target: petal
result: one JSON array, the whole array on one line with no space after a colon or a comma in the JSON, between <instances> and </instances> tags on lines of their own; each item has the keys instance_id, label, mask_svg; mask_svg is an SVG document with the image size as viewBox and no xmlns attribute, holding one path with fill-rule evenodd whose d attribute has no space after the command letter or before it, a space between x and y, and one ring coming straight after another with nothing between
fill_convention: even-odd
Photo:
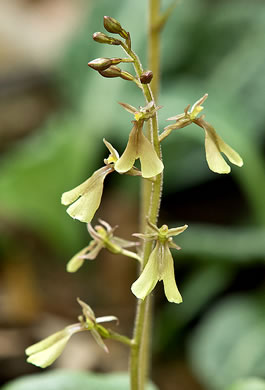
<instances>
[{"instance_id":1,"label":"petal","mask_svg":"<svg viewBox=\"0 0 265 390\"><path fill-rule=\"evenodd\" d=\"M90 306L84 302L79 298L77 298L77 301L82 308L83 314L88 321L95 323L96 321L95 313L94 312Z\"/></svg>"},{"instance_id":2,"label":"petal","mask_svg":"<svg viewBox=\"0 0 265 390\"><path fill-rule=\"evenodd\" d=\"M209 166L212 171L219 173L229 173L231 169L225 161L222 156L220 152L224 153L226 155L230 162L240 167L243 165L243 161L239 154L223 141L221 137L217 134L215 130L210 124L203 120L200 121L205 131L206 136L205 139L206 156L207 160ZM208 152L208 158L207 156Z\"/></svg>"},{"instance_id":3,"label":"petal","mask_svg":"<svg viewBox=\"0 0 265 390\"><path fill-rule=\"evenodd\" d=\"M139 130L138 141L138 153L141 163L141 167L142 175L144 178L148 178L153 177L157 175L163 171L164 166L162 162L157 155L155 150L153 146L150 141L146 138L142 131L143 130Z\"/></svg>"},{"instance_id":4,"label":"petal","mask_svg":"<svg viewBox=\"0 0 265 390\"><path fill-rule=\"evenodd\" d=\"M153 233L148 233L144 234L140 233L133 233L132 235L137 238L142 239L146 241L152 241L156 239L157 238L157 234Z\"/></svg>"},{"instance_id":5,"label":"petal","mask_svg":"<svg viewBox=\"0 0 265 390\"><path fill-rule=\"evenodd\" d=\"M120 173L123 173L128 171L132 168L136 158L137 158L137 142L138 134L137 136L138 131L136 123L130 133L128 142L126 148L124 152L117 162L115 164L115 170Z\"/></svg>"},{"instance_id":6,"label":"petal","mask_svg":"<svg viewBox=\"0 0 265 390\"><path fill-rule=\"evenodd\" d=\"M123 239L119 237L114 236L111 240L113 243L121 247L122 248L127 248L137 246L140 244L137 242L135 242Z\"/></svg>"},{"instance_id":7,"label":"petal","mask_svg":"<svg viewBox=\"0 0 265 390\"><path fill-rule=\"evenodd\" d=\"M169 229L168 232L168 236L175 236L180 234L186 230L188 226L189 225L182 225L184 226Z\"/></svg>"},{"instance_id":8,"label":"petal","mask_svg":"<svg viewBox=\"0 0 265 390\"><path fill-rule=\"evenodd\" d=\"M132 292L136 297L140 299L144 299L153 290L159 279L159 247L158 243L157 243L149 258L147 263L144 269L139 278L135 281L131 287Z\"/></svg>"},{"instance_id":9,"label":"petal","mask_svg":"<svg viewBox=\"0 0 265 390\"><path fill-rule=\"evenodd\" d=\"M33 345L26 349L26 354L29 355L27 362L31 363L37 366L44 368L50 365L57 359L64 349L68 341L73 334L78 332L82 330L81 325L79 324L75 324L69 326L62 330Z\"/></svg>"},{"instance_id":10,"label":"petal","mask_svg":"<svg viewBox=\"0 0 265 390\"><path fill-rule=\"evenodd\" d=\"M177 121L186 117L186 114L184 113L180 114L179 114L175 116L167 118L168 121L172 120L176 120Z\"/></svg>"},{"instance_id":11,"label":"petal","mask_svg":"<svg viewBox=\"0 0 265 390\"><path fill-rule=\"evenodd\" d=\"M208 96L207 92L204 96L194 103L194 104L191 109L189 113L190 115L191 120L195 119L199 113L203 110L203 108L205 107L201 106L207 98Z\"/></svg>"},{"instance_id":12,"label":"petal","mask_svg":"<svg viewBox=\"0 0 265 390\"><path fill-rule=\"evenodd\" d=\"M63 338L68 337L68 334L64 332L66 331L64 329L62 330L57 332L48 337L33 345L27 348L25 352L28 356L39 352L50 347L51 346L55 343L59 341Z\"/></svg>"},{"instance_id":13,"label":"petal","mask_svg":"<svg viewBox=\"0 0 265 390\"><path fill-rule=\"evenodd\" d=\"M119 321L117 317L116 316L108 315L110 316L105 316L96 318L96 322L97 324L101 323L114 321L118 322Z\"/></svg>"},{"instance_id":14,"label":"petal","mask_svg":"<svg viewBox=\"0 0 265 390\"><path fill-rule=\"evenodd\" d=\"M209 168L214 172L222 174L227 173L229 173L231 170L230 166L228 165L222 156L218 145L217 135L213 129L212 130L214 131L209 131L209 129L204 128L205 130L205 144L206 158Z\"/></svg>"},{"instance_id":15,"label":"petal","mask_svg":"<svg viewBox=\"0 0 265 390\"><path fill-rule=\"evenodd\" d=\"M89 222L87 225L87 229L90 235L93 239L92 242L95 241L93 242L97 242L101 241L101 237L92 226Z\"/></svg>"},{"instance_id":16,"label":"petal","mask_svg":"<svg viewBox=\"0 0 265 390\"><path fill-rule=\"evenodd\" d=\"M83 260L84 259L94 260L96 258L103 247L103 243L99 242L100 243L96 243L96 244L92 250L87 254L83 256Z\"/></svg>"},{"instance_id":17,"label":"petal","mask_svg":"<svg viewBox=\"0 0 265 390\"><path fill-rule=\"evenodd\" d=\"M180 294L175 281L174 268L173 259L170 251L167 245L165 247L164 260L164 264L162 277L164 285L165 294L169 302L180 303L182 302L182 298Z\"/></svg>"},{"instance_id":18,"label":"petal","mask_svg":"<svg viewBox=\"0 0 265 390\"><path fill-rule=\"evenodd\" d=\"M148 217L146 218L148 226L154 231L159 234L160 233L160 229L153 223L152 223Z\"/></svg>"},{"instance_id":19,"label":"petal","mask_svg":"<svg viewBox=\"0 0 265 390\"><path fill-rule=\"evenodd\" d=\"M101 219L98 219L99 223L105 227L108 233L112 233L118 226L116 224L116 226L112 228L110 224L109 224L105 221Z\"/></svg>"},{"instance_id":20,"label":"petal","mask_svg":"<svg viewBox=\"0 0 265 390\"><path fill-rule=\"evenodd\" d=\"M228 145L218 136L217 135L219 147L221 151L221 152L225 154L229 160L231 162L236 165L240 167L243 166L243 161L240 155Z\"/></svg>"},{"instance_id":21,"label":"petal","mask_svg":"<svg viewBox=\"0 0 265 390\"><path fill-rule=\"evenodd\" d=\"M173 248L179 250L181 250L181 247L172 241L168 241L168 244L169 248Z\"/></svg>"},{"instance_id":22,"label":"petal","mask_svg":"<svg viewBox=\"0 0 265 390\"><path fill-rule=\"evenodd\" d=\"M126 103L118 102L125 110L132 114L136 113L138 110L134 107L131 105Z\"/></svg>"},{"instance_id":23,"label":"petal","mask_svg":"<svg viewBox=\"0 0 265 390\"><path fill-rule=\"evenodd\" d=\"M111 157L113 162L115 162L119 159L119 155L116 149L104 138L103 141L105 145L109 151L110 153L110 157ZM110 160L110 159L109 157L108 160ZM110 162L112 161L108 161Z\"/></svg>"},{"instance_id":24,"label":"petal","mask_svg":"<svg viewBox=\"0 0 265 390\"><path fill-rule=\"evenodd\" d=\"M113 171L112 167L105 166L97 171L86 181L77 187L70 191L63 194L62 199L62 204L67 205L74 202L69 208L68 206L67 212L72 218L80 220L80 221L89 223L92 219L100 204L101 199L103 190L103 186L105 178L109 173Z\"/></svg>"},{"instance_id":25,"label":"petal","mask_svg":"<svg viewBox=\"0 0 265 390\"><path fill-rule=\"evenodd\" d=\"M27 360L28 363L31 363L39 367L45 368L53 363L60 355L63 351L70 337L71 336L66 336L58 341L50 347L44 350L34 354L30 356Z\"/></svg>"},{"instance_id":26,"label":"petal","mask_svg":"<svg viewBox=\"0 0 265 390\"><path fill-rule=\"evenodd\" d=\"M83 264L84 262L84 258L80 257L82 256L89 250L90 246L90 245L84 248L72 257L70 261L67 264L67 271L73 273L77 271Z\"/></svg>"},{"instance_id":27,"label":"petal","mask_svg":"<svg viewBox=\"0 0 265 390\"><path fill-rule=\"evenodd\" d=\"M91 333L97 344L107 353L109 352L108 348L107 347L103 341L103 340L101 336L98 332L97 330L93 329L91 329Z\"/></svg>"}]
</instances>

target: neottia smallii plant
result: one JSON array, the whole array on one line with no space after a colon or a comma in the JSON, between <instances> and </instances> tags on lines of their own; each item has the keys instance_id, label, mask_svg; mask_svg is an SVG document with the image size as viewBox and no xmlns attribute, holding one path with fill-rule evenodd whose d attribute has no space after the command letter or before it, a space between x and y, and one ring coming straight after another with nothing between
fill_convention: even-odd
<instances>
[{"instance_id":1,"label":"neottia smallii plant","mask_svg":"<svg viewBox=\"0 0 265 390\"><path fill-rule=\"evenodd\" d=\"M117 318L112 315L97 317L89 305L78 298L78 302L81 307L81 312L77 323L72 324L43 340L27 348L28 362L41 367L46 367L53 363L62 352L70 338L77 332L89 331L98 345L107 353L106 339L113 339L126 345L130 350L130 367L131 389L135 390L144 389L148 372L149 350L149 332L151 320L150 300L151 294L159 281L163 282L165 295L169 302L180 304L183 301L175 280L174 263L171 251L182 249L173 241L173 237L186 232L187 225L170 228L165 224L157 225L163 183L162 178L164 166L162 160L162 142L167 136L175 137L178 130L187 127L192 123L204 130L206 159L210 170L219 174L230 173L230 167L223 157L222 152L231 163L241 167L243 162L239 154L224 142L212 125L207 122L201 113L207 94L197 100L192 106L188 105L181 113L167 119L174 122L159 132L158 117L157 95L158 75L153 78L152 70L144 70L139 58L133 50L130 33L123 28L120 23L111 17L104 16L104 28L114 36L99 32L93 33L93 39L99 43L118 46L126 53L117 58L97 58L88 63L89 67L97 71L100 76L107 78L121 78L126 82L134 83L143 94L146 104L142 107L136 108L126 102L119 105L131 114L128 121L128 141L124 150L120 154L108 140L103 139L107 153L102 166L91 175L86 181L62 195L62 204L68 206L67 212L71 217L87 224L88 231L92 239L88 245L74 256L67 264L67 272L75 272L83 265L90 266L86 259L94 260L101 250L107 250L115 254L121 254L139 262L139 276L130 289L138 300L134 328L132 337L121 335L102 323L113 321L117 322ZM98 225L94 225L93 217L100 206L105 179L110 176L119 174L121 181L123 175L137 176L142 183L141 211L139 232L133 234L135 240L129 241L116 236L116 228L101 219ZM152 34L158 34L166 20L167 12L158 19L150 21L157 27L150 30L150 45L152 45ZM131 73L122 69L123 63L129 63L133 66ZM135 165L136 159L140 160L140 170ZM116 81L105 80L111 83Z\"/></svg>"}]
</instances>

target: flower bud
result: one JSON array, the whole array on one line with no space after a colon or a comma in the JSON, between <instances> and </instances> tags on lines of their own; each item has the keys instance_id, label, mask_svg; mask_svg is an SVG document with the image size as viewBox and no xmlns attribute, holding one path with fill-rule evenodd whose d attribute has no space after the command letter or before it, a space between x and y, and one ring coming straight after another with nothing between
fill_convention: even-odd
<instances>
[{"instance_id":1,"label":"flower bud","mask_svg":"<svg viewBox=\"0 0 265 390\"><path fill-rule=\"evenodd\" d=\"M117 20L113 18L108 16L104 16L104 26L107 31L111 33L118 34L123 38L127 40L129 36L127 32L123 29L121 25Z\"/></svg>"},{"instance_id":2,"label":"flower bud","mask_svg":"<svg viewBox=\"0 0 265 390\"><path fill-rule=\"evenodd\" d=\"M98 58L89 62L88 61L88 66L95 70L99 71L100 70L102 71L110 67L112 64L111 60L107 58Z\"/></svg>"},{"instance_id":3,"label":"flower bud","mask_svg":"<svg viewBox=\"0 0 265 390\"><path fill-rule=\"evenodd\" d=\"M132 81L134 80L134 76L129 73L130 72L122 71L120 75L121 78L128 81Z\"/></svg>"},{"instance_id":4,"label":"flower bud","mask_svg":"<svg viewBox=\"0 0 265 390\"><path fill-rule=\"evenodd\" d=\"M149 70L148 70L144 72L143 72L140 77L140 80L142 84L149 84L151 81L153 77L153 72Z\"/></svg>"},{"instance_id":5,"label":"flower bud","mask_svg":"<svg viewBox=\"0 0 265 390\"><path fill-rule=\"evenodd\" d=\"M94 60L89 62L88 65L90 67L98 71L102 71L107 69L108 68L112 65L118 64L123 60L120 58L98 58Z\"/></svg>"},{"instance_id":6,"label":"flower bud","mask_svg":"<svg viewBox=\"0 0 265 390\"><path fill-rule=\"evenodd\" d=\"M122 73L120 68L114 65L111 65L110 67L105 70L99 72L103 77L110 78L121 77L121 73Z\"/></svg>"},{"instance_id":7,"label":"flower bud","mask_svg":"<svg viewBox=\"0 0 265 390\"><path fill-rule=\"evenodd\" d=\"M105 44L116 45L120 45L122 42L120 40L110 37L105 34L101 32L96 32L93 34L93 38L96 42Z\"/></svg>"}]
</instances>

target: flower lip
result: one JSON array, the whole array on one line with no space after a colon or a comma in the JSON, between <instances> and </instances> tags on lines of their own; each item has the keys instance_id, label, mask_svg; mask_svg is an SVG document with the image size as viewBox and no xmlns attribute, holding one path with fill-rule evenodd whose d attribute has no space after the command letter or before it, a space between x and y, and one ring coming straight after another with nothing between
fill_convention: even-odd
<instances>
[{"instance_id":1,"label":"flower lip","mask_svg":"<svg viewBox=\"0 0 265 390\"><path fill-rule=\"evenodd\" d=\"M130 171L133 167L135 160L139 158L141 163L142 177L146 178L150 178L155 176L161 173L164 167L162 162L159 158L153 146L143 133L142 129L143 127L143 121L133 121L133 127L130 133L128 142L124 152L115 165L115 170L120 173L124 173Z\"/></svg>"},{"instance_id":2,"label":"flower lip","mask_svg":"<svg viewBox=\"0 0 265 390\"><path fill-rule=\"evenodd\" d=\"M194 120L195 123L205 130L205 143L206 159L209 167L213 172L221 174L225 174L230 173L231 169L224 159L221 153L222 153L227 157L230 162L240 167L243 166L243 161L240 155L226 143L223 140L217 133L213 127L201 117Z\"/></svg>"},{"instance_id":3,"label":"flower lip","mask_svg":"<svg viewBox=\"0 0 265 390\"><path fill-rule=\"evenodd\" d=\"M167 225L163 225L159 228L148 219L147 222L153 233L147 233L143 234L139 233L133 235L137 237L149 241L156 241L155 246L140 276L133 284L131 288L132 292L140 299L145 299L146 296L151 293L158 281L163 281L165 294L169 302L180 303L182 302L182 298L178 290L175 280L173 259L170 251L170 247L178 250L182 249L178 245L174 243L172 237L182 233L187 229L188 225L182 225L184 226L169 229Z\"/></svg>"}]
</instances>

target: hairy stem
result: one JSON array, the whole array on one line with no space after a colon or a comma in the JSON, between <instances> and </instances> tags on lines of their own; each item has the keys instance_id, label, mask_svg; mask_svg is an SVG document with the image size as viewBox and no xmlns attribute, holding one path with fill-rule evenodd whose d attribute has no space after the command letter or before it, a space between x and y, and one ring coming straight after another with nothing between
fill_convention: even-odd
<instances>
[{"instance_id":1,"label":"hairy stem","mask_svg":"<svg viewBox=\"0 0 265 390\"><path fill-rule=\"evenodd\" d=\"M133 339L134 343L131 349L130 371L131 381L131 390L144 390L149 368L149 360L151 320L152 309L151 297L150 295L144 300L138 300L137 307ZM152 82L152 91L149 85L143 85L142 88L146 101L149 102L156 99L158 94L159 78L159 32L156 27L160 9L160 0L149 0L149 41L148 50L149 66L155 75ZM154 182L143 180L141 203L140 227L142 232L146 232L148 227L146 222L147 216L152 223L156 224L159 211L162 188L162 174L159 174ZM159 140L158 123L157 113L150 121L150 126L147 132L147 136L154 146L158 156L162 159ZM152 248L152 242L145 242L143 249L143 262L140 271L141 272L146 264L150 255ZM126 50L129 55L134 59L134 66L139 79L142 72L142 66L137 56L132 52Z\"/></svg>"}]
</instances>

